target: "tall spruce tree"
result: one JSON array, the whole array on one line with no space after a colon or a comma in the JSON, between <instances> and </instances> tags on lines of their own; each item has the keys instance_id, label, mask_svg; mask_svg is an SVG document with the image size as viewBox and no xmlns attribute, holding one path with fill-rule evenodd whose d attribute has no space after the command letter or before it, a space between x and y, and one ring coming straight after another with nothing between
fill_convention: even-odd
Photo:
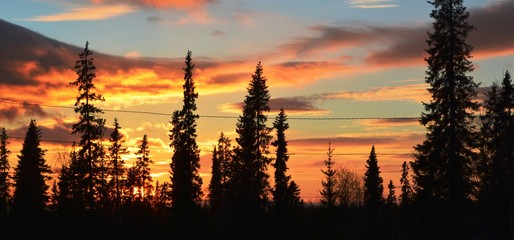
<instances>
[{"instance_id":1,"label":"tall spruce tree","mask_svg":"<svg viewBox=\"0 0 514 240\"><path fill-rule=\"evenodd\" d=\"M92 55L93 51L89 49L89 44L87 41L85 47L79 55L79 60L76 61L75 67L77 78L74 82L70 82L71 85L77 86L78 90L78 94L75 104L75 112L79 114L79 121L72 126L72 134L81 134L81 138L78 147L77 160L74 169L76 178L81 182L78 186L82 188L74 190L87 193L87 199L82 199L90 205L84 207L94 211L95 199L95 183L98 177L97 170L99 163L104 159L104 151L101 142L104 130L105 119L101 118L102 110L93 104L96 102L105 100L100 94L94 92L95 88L93 81L96 76Z\"/></svg>"},{"instance_id":2,"label":"tall spruce tree","mask_svg":"<svg viewBox=\"0 0 514 240\"><path fill-rule=\"evenodd\" d=\"M287 237L287 235L291 230L291 224L294 220L292 214L302 206L302 202L299 196L300 190L297 184L293 181L291 181L291 176L287 174L287 162L289 159L285 131L289 129L289 125L287 122L287 116L283 108L281 108L273 123L273 126L276 131L276 139L271 143L276 149L276 156L273 165L275 169L274 175L275 185L272 191L273 197L275 221L274 226L274 235L278 237Z\"/></svg>"},{"instance_id":3,"label":"tall spruce tree","mask_svg":"<svg viewBox=\"0 0 514 240\"><path fill-rule=\"evenodd\" d=\"M380 171L374 145L372 146L370 154L368 159L366 162L366 171L364 175L364 204L369 207L375 209L379 207L383 204L384 200L383 193L383 180L380 175Z\"/></svg>"},{"instance_id":4,"label":"tall spruce tree","mask_svg":"<svg viewBox=\"0 0 514 240\"><path fill-rule=\"evenodd\" d=\"M482 169L481 184L479 199L482 203L489 222L498 235L491 237L496 238L503 236L507 236L514 237L514 183L514 152L511 150L514 145L514 86L511 79L510 73L506 70L501 86L494 82L484 101L485 114L481 117L482 123L481 135L484 147L482 149L483 162L481 165Z\"/></svg>"},{"instance_id":5,"label":"tall spruce tree","mask_svg":"<svg viewBox=\"0 0 514 240\"><path fill-rule=\"evenodd\" d=\"M263 73L263 67L259 61L252 76L243 105L242 114L238 119L236 126L236 131L238 135L236 139L237 145L234 150L234 157L233 162L234 174L231 184L231 198L237 201L231 201L236 207L240 207L251 214L255 214L264 209L268 201L269 185L269 176L267 172L268 166L271 162L271 158L267 157L269 145L271 138L270 132L272 128L266 127L267 117L266 113L270 111L269 102L270 96L266 82L267 80Z\"/></svg>"},{"instance_id":6,"label":"tall spruce tree","mask_svg":"<svg viewBox=\"0 0 514 240\"><path fill-rule=\"evenodd\" d=\"M0 217L6 216L9 210L11 198L10 190L11 184L10 172L11 168L9 162L9 157L10 151L7 146L9 144L8 140L8 136L5 128L2 128L0 135Z\"/></svg>"},{"instance_id":7,"label":"tall spruce tree","mask_svg":"<svg viewBox=\"0 0 514 240\"><path fill-rule=\"evenodd\" d=\"M282 209L286 208L287 204L288 194L288 189L289 181L291 177L286 174L287 168L287 162L289 158L287 151L287 143L285 135L285 131L289 128L289 124L287 122L287 117L283 109L281 109L274 122L273 125L276 130L276 140L271 144L276 147L276 157L273 166L275 169L275 186L273 190L273 198L274 204L276 209Z\"/></svg>"},{"instance_id":8,"label":"tall spruce tree","mask_svg":"<svg viewBox=\"0 0 514 240\"><path fill-rule=\"evenodd\" d=\"M432 32L428 34L428 45L426 62L428 63L425 81L431 86L427 89L432 98L429 103L424 103L425 112L421 116L420 123L427 128L426 138L423 143L415 146L415 160L412 164L413 176L415 184L416 199L422 202L428 203L441 201L446 202L454 209L462 207L469 199L472 193L473 185L471 178L473 162L478 157L474 150L477 146L476 135L473 125L473 111L477 110L478 106L474 99L477 95L477 89L478 85L469 74L473 71L473 66L470 60L472 48L466 41L468 34L475 28L467 22L469 15L461 0L435 0L429 2L434 8L430 15L434 20Z\"/></svg>"},{"instance_id":9,"label":"tall spruce tree","mask_svg":"<svg viewBox=\"0 0 514 240\"><path fill-rule=\"evenodd\" d=\"M41 216L45 212L45 208L49 198L47 191L50 186L45 182L50 179L51 172L50 167L46 164L45 155L45 151L40 146L41 132L37 125L36 120L32 119L28 127L25 138L22 145L17 166L16 166L14 175L15 189L13 197L13 211L18 215L24 218L28 218Z\"/></svg>"},{"instance_id":10,"label":"tall spruce tree","mask_svg":"<svg viewBox=\"0 0 514 240\"><path fill-rule=\"evenodd\" d=\"M409 169L408 165L406 161L404 161L402 165L401 176L400 182L401 184L400 205L402 206L406 206L410 204L412 199L412 189L409 178Z\"/></svg>"},{"instance_id":11,"label":"tall spruce tree","mask_svg":"<svg viewBox=\"0 0 514 240\"><path fill-rule=\"evenodd\" d=\"M195 66L192 61L192 52L188 50L185 60L183 92L183 104L182 109L173 112L171 121L172 127L169 133L171 143L170 145L173 149L173 154L170 165L171 183L171 191L170 195L172 204L172 210L177 234L180 235L185 232L191 231L197 219L199 207L198 202L202 199L203 193L201 188L203 183L199 174L200 164L200 150L196 142L197 135L196 130L198 115L194 113L197 109L196 102L198 95L195 91L195 84L193 76Z\"/></svg>"},{"instance_id":12,"label":"tall spruce tree","mask_svg":"<svg viewBox=\"0 0 514 240\"><path fill-rule=\"evenodd\" d=\"M323 161L327 169L321 169L321 171L325 176L325 180L321 181L322 186L322 190L320 190L321 197L319 202L321 203L323 216L321 225L324 229L322 231L322 239L338 239L337 234L338 230L336 225L337 221L336 207L338 194L336 188L338 183L337 180L337 172L334 168L335 163L333 160L333 152L334 150L331 146L330 140L328 144L327 159Z\"/></svg>"},{"instance_id":13,"label":"tall spruce tree","mask_svg":"<svg viewBox=\"0 0 514 240\"><path fill-rule=\"evenodd\" d=\"M287 164L289 157L287 147L287 142L285 132L289 128L289 124L287 122L287 116L283 108L281 108L279 113L272 124L276 131L276 140L271 143L276 149L276 157L273 166L275 169L274 178L275 176L275 185L273 191L273 199L275 208L280 212L291 210L296 207L301 206L301 201L297 198L295 198L295 194L300 191L297 185L292 186L291 176L286 174L288 169Z\"/></svg>"},{"instance_id":14,"label":"tall spruce tree","mask_svg":"<svg viewBox=\"0 0 514 240\"><path fill-rule=\"evenodd\" d=\"M337 196L336 190L335 188L337 184L336 171L337 170L333 168L335 163L332 158L334 149L331 147L331 143L329 141L329 145L327 153L327 159L323 161L327 169L321 171L325 176L325 180L322 180L322 185L323 189L320 191L321 197L321 204L326 208L330 210L336 206Z\"/></svg>"},{"instance_id":15,"label":"tall spruce tree","mask_svg":"<svg viewBox=\"0 0 514 240\"><path fill-rule=\"evenodd\" d=\"M115 202L115 206L118 207L121 202L121 198L123 190L123 182L126 170L124 164L123 155L128 154L127 148L123 146L125 140L123 136L120 132L121 126L120 127L117 117L114 120L114 128L111 134L109 139L110 143L109 149L110 161L110 177L111 175L110 185L114 190L113 198Z\"/></svg>"}]
</instances>

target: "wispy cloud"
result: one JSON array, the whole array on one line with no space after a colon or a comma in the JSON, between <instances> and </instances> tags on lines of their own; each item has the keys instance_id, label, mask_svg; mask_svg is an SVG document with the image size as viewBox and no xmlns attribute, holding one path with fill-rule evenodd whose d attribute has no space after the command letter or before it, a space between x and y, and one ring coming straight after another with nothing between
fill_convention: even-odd
<instances>
[{"instance_id":1,"label":"wispy cloud","mask_svg":"<svg viewBox=\"0 0 514 240\"><path fill-rule=\"evenodd\" d=\"M283 53L298 57L310 58L328 53L332 54L337 53L342 55L357 49L365 51L368 55L353 56L349 61L377 67L424 65L427 31L432 31L430 23L408 26L380 25L365 23L348 26L315 25L309 28L310 36L297 37L279 47ZM505 31L505 23L509 22L514 11L514 1L504 1L478 8L470 9L470 15L469 22L478 29L470 33L469 42L474 48L472 54L474 59L485 59L493 57L510 55L514 53L514 31ZM352 3L371 3L374 1L352 1Z\"/></svg>"},{"instance_id":2,"label":"wispy cloud","mask_svg":"<svg viewBox=\"0 0 514 240\"><path fill-rule=\"evenodd\" d=\"M349 4L354 8L363 8L367 9L374 8L386 8L396 7L400 6L396 4L391 4L396 0L349 0Z\"/></svg>"},{"instance_id":3,"label":"wispy cloud","mask_svg":"<svg viewBox=\"0 0 514 240\"><path fill-rule=\"evenodd\" d=\"M206 5L217 2L216 0L88 0L91 2L96 4L113 3L121 3L134 5L143 7L147 7L163 9L165 8L186 9L197 9L204 8Z\"/></svg>"},{"instance_id":4,"label":"wispy cloud","mask_svg":"<svg viewBox=\"0 0 514 240\"><path fill-rule=\"evenodd\" d=\"M409 85L397 86L392 86L376 87L362 91L345 91L333 93L326 94L324 97L327 99L347 99L355 101L369 101L373 102L388 101L404 101L421 102L429 100L429 96L426 90L428 86L425 84L407 84Z\"/></svg>"},{"instance_id":5,"label":"wispy cloud","mask_svg":"<svg viewBox=\"0 0 514 240\"><path fill-rule=\"evenodd\" d=\"M50 15L38 16L33 18L27 19L31 21L48 22L71 21L103 20L111 18L134 12L135 8L129 5L119 4L117 5L98 5L79 7L71 8L64 12Z\"/></svg>"}]
</instances>

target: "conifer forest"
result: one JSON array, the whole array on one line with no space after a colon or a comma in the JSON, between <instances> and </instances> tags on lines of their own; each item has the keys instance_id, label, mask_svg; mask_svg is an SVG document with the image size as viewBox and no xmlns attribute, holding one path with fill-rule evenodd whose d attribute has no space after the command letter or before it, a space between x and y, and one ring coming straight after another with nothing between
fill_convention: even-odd
<instances>
[{"instance_id":1,"label":"conifer forest","mask_svg":"<svg viewBox=\"0 0 514 240\"><path fill-rule=\"evenodd\" d=\"M52 172L45 149L41 145L42 133L37 119L32 119L27 125L20 152L11 151L9 129L2 128L0 134L0 228L4 239L305 239L514 239L514 86L509 72L505 70L501 79L490 86L483 86L473 78L472 46L467 35L479 30L469 23L469 13L461 0L432 0L430 16L433 22L425 37L425 80L430 101L422 103L424 111L420 114L419 123L426 131L425 140L413 146L411 161L405 161L397 172L402 175L398 186L381 175L380 152L370 145L363 175L348 168L336 168L333 144L327 140L319 186L320 202L313 203L301 198L301 187L289 171L288 133L290 129L287 109L282 109L275 115L270 114L269 102L273 94L268 88L265 62L257 61L248 83L235 129L237 137L231 139L222 130L212 150L211 177L207 183L200 174L200 148L197 142L198 126L197 100L200 94L195 87L195 61L192 50L188 50L183 62L182 107L169 112L168 120L172 127L167 132L172 153L169 157L169 182L155 181L150 174L154 163L148 138L145 134L137 147L135 163L129 167L124 163L128 152L119 118L107 123L101 105L105 99L101 91L95 87L95 53L86 41L83 49L69 65L74 67L76 76L68 82L76 91L74 110L76 120L69 132L78 139L69 151L60 156L63 160L58 172ZM486 91L482 96L478 87L485 87ZM8 160L17 162L13 167Z\"/></svg>"}]
</instances>

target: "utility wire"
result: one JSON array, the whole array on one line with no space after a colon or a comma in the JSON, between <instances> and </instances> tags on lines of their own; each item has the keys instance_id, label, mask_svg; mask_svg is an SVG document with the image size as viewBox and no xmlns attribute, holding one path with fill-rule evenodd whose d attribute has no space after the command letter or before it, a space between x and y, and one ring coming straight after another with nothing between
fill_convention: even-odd
<instances>
[{"instance_id":1,"label":"utility wire","mask_svg":"<svg viewBox=\"0 0 514 240\"><path fill-rule=\"evenodd\" d=\"M288 117L288 120L313 120L317 121L336 120L416 120L420 117ZM21 105L36 106L52 108L73 109L75 108L73 107L58 105L53 105L37 104L33 103L16 101L4 99L0 99L0 103L1 102L9 104ZM105 112L131 113L136 114L158 115L160 116L171 116L171 113L154 112L146 111L124 110L108 109L101 109ZM226 119L238 119L240 116L215 115L199 115L200 118Z\"/></svg>"},{"instance_id":2,"label":"utility wire","mask_svg":"<svg viewBox=\"0 0 514 240\"><path fill-rule=\"evenodd\" d=\"M419 119L416 117L288 117L288 120L313 120L317 121L334 120L412 120ZM74 109L75 107L64 106L60 105L54 105L38 104L26 102L17 101L5 99L0 99L0 102L14 105L35 106L51 108ZM144 114L166 116L170 116L170 113L165 113L145 111L126 110L104 109L102 111L109 112L129 113L138 114ZM240 118L237 116L215 115L201 115L201 118L233 119ZM324 153L289 153L289 155L294 156L320 156L327 155ZM75 142L62 140L43 139L39 140L43 142L64 143L72 144ZM358 156L367 155L370 153L336 153L332 155L354 155ZM409 153L383 153L380 155L409 155ZM23 140L23 137L9 136L9 138L15 139L19 139ZM152 149L167 149L169 148L155 147L149 147ZM138 146L125 146L127 147L131 147L133 148Z\"/></svg>"},{"instance_id":3,"label":"utility wire","mask_svg":"<svg viewBox=\"0 0 514 240\"><path fill-rule=\"evenodd\" d=\"M288 155L293 156L326 156L326 153L308 153L298 152L296 153L288 153ZM369 155L369 153L334 153L331 155L338 156L360 156ZM41 142L63 143L65 143L71 144L76 143L72 141L58 140L44 139L40 139ZM410 155L410 153L400 153L389 152L385 153L381 153L376 155L389 155L393 156L398 155ZM171 150L171 147L154 147L150 146L149 148L151 149L166 150ZM23 140L24 138L23 137L13 136L9 136L9 138L14 139L18 139ZM126 145L123 147L132 148L136 148L140 146L126 146ZM49 150L61 150L59 149L46 149ZM212 153L212 151L205 151L208 152ZM103 144L106 145L108 144Z\"/></svg>"}]
</instances>

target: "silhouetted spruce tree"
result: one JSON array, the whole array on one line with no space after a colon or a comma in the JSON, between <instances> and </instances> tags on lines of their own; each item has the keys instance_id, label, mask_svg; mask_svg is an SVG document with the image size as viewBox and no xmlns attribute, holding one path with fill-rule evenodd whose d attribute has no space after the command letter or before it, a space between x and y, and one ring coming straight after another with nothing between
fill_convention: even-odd
<instances>
[{"instance_id":1,"label":"silhouetted spruce tree","mask_svg":"<svg viewBox=\"0 0 514 240\"><path fill-rule=\"evenodd\" d=\"M384 200L383 193L383 180L380 175L380 171L377 157L375 152L375 148L373 145L368 159L366 162L366 171L364 175L364 202L365 206L375 209L379 208L383 204Z\"/></svg>"},{"instance_id":2,"label":"silhouetted spruce tree","mask_svg":"<svg viewBox=\"0 0 514 240\"><path fill-rule=\"evenodd\" d=\"M287 117L283 109L281 109L274 122L273 125L276 130L276 140L271 144L276 147L276 157L273 166L275 169L275 186L273 190L273 198L275 210L282 212L287 208L289 196L288 189L291 176L286 175L287 168L287 162L289 158L287 151L287 143L285 135L285 131L289 128L289 124L287 122Z\"/></svg>"},{"instance_id":3,"label":"silhouetted spruce tree","mask_svg":"<svg viewBox=\"0 0 514 240\"><path fill-rule=\"evenodd\" d=\"M139 176L139 170L136 165L135 162L132 166L127 169L127 177L125 183L125 194L124 194L129 201L133 203L137 200L140 200L139 191L140 182L141 178Z\"/></svg>"},{"instance_id":4,"label":"silhouetted spruce tree","mask_svg":"<svg viewBox=\"0 0 514 240\"><path fill-rule=\"evenodd\" d=\"M232 160L231 140L227 137L226 137L222 131L221 133L216 146L214 146L212 158L212 173L210 182L209 187L209 192L208 196L211 213L215 216L222 213L223 208L225 205L225 194L227 190L227 183L229 179L231 173L229 168L229 164Z\"/></svg>"},{"instance_id":5,"label":"silhouetted spruce tree","mask_svg":"<svg viewBox=\"0 0 514 240\"><path fill-rule=\"evenodd\" d=\"M263 67L259 61L252 76L242 108L242 115L239 116L236 126L236 131L238 135L236 139L237 145L234 150L233 167L234 171L234 175L231 180L231 186L230 193L233 201L231 202L236 208L240 208L251 214L261 214L268 202L269 187L269 176L267 172L268 166L271 162L271 158L266 155L270 152L268 149L271 138L270 131L272 129L266 126L267 118L266 112L270 111L269 103L270 96L266 82L267 80L263 73Z\"/></svg>"},{"instance_id":6,"label":"silhouetted spruce tree","mask_svg":"<svg viewBox=\"0 0 514 240\"><path fill-rule=\"evenodd\" d=\"M479 198L481 202L487 201L492 198L491 195L495 192L492 188L499 185L497 183L498 179L494 179L501 173L506 173L500 169L503 167L493 165L493 155L495 155L498 131L499 124L497 124L499 117L499 112L503 112L503 109L499 108L500 96L500 87L498 83L494 82L490 87L489 91L485 93L485 98L483 103L484 113L480 118L481 126L480 133L480 154L481 160L478 171L480 175L480 189Z\"/></svg>"},{"instance_id":7,"label":"silhouetted spruce tree","mask_svg":"<svg viewBox=\"0 0 514 240\"><path fill-rule=\"evenodd\" d=\"M77 162L78 160L76 147L76 143L73 142L71 150L67 155L68 159L64 154L62 157L61 168L59 172L57 186L58 187L57 204L56 210L59 216L67 220L77 212L83 213L85 207L84 199L87 199L87 193L80 191L85 188L79 185L86 183L75 176L76 172L79 172L75 169L78 165Z\"/></svg>"},{"instance_id":8,"label":"silhouetted spruce tree","mask_svg":"<svg viewBox=\"0 0 514 240\"><path fill-rule=\"evenodd\" d=\"M288 189L289 197L288 201L289 205L294 212L295 213L297 213L297 211L303 209L304 207L304 202L300 195L301 191L299 186L295 181L291 181L289 184Z\"/></svg>"},{"instance_id":9,"label":"silhouetted spruce tree","mask_svg":"<svg viewBox=\"0 0 514 240\"><path fill-rule=\"evenodd\" d=\"M73 191L72 186L74 186L72 173L70 169L70 166L66 164L62 164L61 168L59 172L57 185L58 191L56 202L57 205L56 210L60 216L64 216L68 217L71 215L73 208Z\"/></svg>"},{"instance_id":10,"label":"silhouetted spruce tree","mask_svg":"<svg viewBox=\"0 0 514 240\"><path fill-rule=\"evenodd\" d=\"M110 162L106 153L105 148L101 142L98 150L100 156L97 165L95 169L96 176L94 179L94 187L96 194L96 207L102 210L102 214L109 214L111 211L110 207L112 203L111 195L111 188L109 185L108 180L110 176Z\"/></svg>"},{"instance_id":11,"label":"silhouetted spruce tree","mask_svg":"<svg viewBox=\"0 0 514 240\"><path fill-rule=\"evenodd\" d=\"M392 180L391 179L388 185L388 195L386 201L386 202L389 207L393 207L397 205L397 200L395 192L395 187Z\"/></svg>"},{"instance_id":12,"label":"silhouetted spruce tree","mask_svg":"<svg viewBox=\"0 0 514 240\"><path fill-rule=\"evenodd\" d=\"M123 183L125 175L126 170L124 165L124 161L122 158L123 155L128 154L127 148L123 146L125 140L123 136L120 132L121 126L120 127L117 117L114 120L114 127L113 131L110 136L109 141L110 141L109 152L111 164L110 169L111 170L110 177L111 175L110 185L114 190L113 198L117 209L120 206L123 189Z\"/></svg>"},{"instance_id":13,"label":"silhouetted spruce tree","mask_svg":"<svg viewBox=\"0 0 514 240\"><path fill-rule=\"evenodd\" d=\"M321 197L320 201L321 201L322 206L330 210L336 206L337 195L335 187L337 183L336 174L336 170L333 168L335 163L332 158L332 156L334 149L331 148L331 144L329 141L329 146L327 154L327 159L323 161L327 169L321 171L325 176L325 180L322 180L322 185L323 189L320 191Z\"/></svg>"},{"instance_id":14,"label":"silhouetted spruce tree","mask_svg":"<svg viewBox=\"0 0 514 240\"><path fill-rule=\"evenodd\" d=\"M171 123L173 127L170 131L169 135L171 142L170 146L173 148L173 154L170 165L171 181L172 188L171 193L173 217L181 225L175 226L181 231L188 231L194 224L196 214L199 209L199 202L203 194L202 189L202 179L199 174L200 164L200 150L196 142L197 135L196 130L198 115L194 112L198 109L195 102L199 95L195 91L195 83L193 79L194 65L192 61L192 52L188 50L185 60L183 92L183 105L181 110L173 112Z\"/></svg>"},{"instance_id":15,"label":"silhouetted spruce tree","mask_svg":"<svg viewBox=\"0 0 514 240\"><path fill-rule=\"evenodd\" d=\"M275 169L275 186L273 192L273 198L276 209L286 209L290 211L303 205L302 200L297 198L297 197L300 190L294 181L290 181L292 176L286 174L288 169L287 164L289 157L287 147L287 141L285 135L285 131L289 128L289 124L287 122L287 116L282 108L274 121L273 125L276 130L276 140L271 144L276 147L276 157L273 166Z\"/></svg>"},{"instance_id":16,"label":"silhouetted spruce tree","mask_svg":"<svg viewBox=\"0 0 514 240\"><path fill-rule=\"evenodd\" d=\"M402 206L407 206L411 203L412 197L412 189L409 178L409 169L408 165L406 161L404 161L402 165L401 177L400 181L401 185L400 204Z\"/></svg>"},{"instance_id":17,"label":"silhouetted spruce tree","mask_svg":"<svg viewBox=\"0 0 514 240\"><path fill-rule=\"evenodd\" d=\"M138 187L139 195L140 199L141 197L142 202L147 202L149 201L148 197L151 195L152 187L152 178L150 174L151 172L150 164L153 164L153 160L150 159L150 152L147 135L145 134L143 137L136 153L138 156L136 160L135 166L137 170L137 175L136 186Z\"/></svg>"},{"instance_id":18,"label":"silhouetted spruce tree","mask_svg":"<svg viewBox=\"0 0 514 240\"><path fill-rule=\"evenodd\" d=\"M5 128L2 128L2 131L0 135L0 218L1 218L7 215L9 210L11 199L10 188L12 183L10 177L10 172L11 168L9 162L9 157L10 151L7 146L9 144L8 140L8 136Z\"/></svg>"},{"instance_id":19,"label":"silhouetted spruce tree","mask_svg":"<svg viewBox=\"0 0 514 240\"><path fill-rule=\"evenodd\" d=\"M287 147L287 142L285 132L289 127L287 120L287 116L282 107L273 124L276 131L276 140L272 142L272 145L276 147L276 157L273 166L275 170L274 176L275 180L275 185L272 192L273 196L275 220L274 226L275 233L277 237L287 237L287 233L291 230L291 224L293 221L292 216L293 212L302 206L302 202L299 196L300 190L294 181L290 182L291 176L286 174L288 169L287 164L289 157Z\"/></svg>"},{"instance_id":20,"label":"silhouetted spruce tree","mask_svg":"<svg viewBox=\"0 0 514 240\"><path fill-rule=\"evenodd\" d=\"M79 114L79 121L72 126L72 134L81 134L81 138L78 146L79 148L76 161L73 167L74 175L81 182L76 186L81 188L74 190L87 193L87 199L82 200L87 204L84 208L94 210L95 200L95 184L98 177L97 170L99 163L103 160L104 154L103 148L101 142L104 130L105 119L99 117L104 112L93 104L96 102L105 100L101 95L94 92L95 88L93 81L96 76L92 55L93 51L89 49L89 44L87 41L85 47L79 55L79 60L76 61L75 68L77 77L76 81L69 83L78 87L78 95L75 104L75 112Z\"/></svg>"},{"instance_id":21,"label":"silhouetted spruce tree","mask_svg":"<svg viewBox=\"0 0 514 240\"><path fill-rule=\"evenodd\" d=\"M510 76L510 72L506 71L500 88L497 83L493 83L490 90L486 95L487 97L484 102L485 115L481 117L483 125L481 131L481 135L484 142L482 152L483 160L482 167L481 190L479 198L483 205L486 214L488 214L488 224L490 224L498 235L491 237L496 238L503 236L509 236L513 237L514 231L514 183L514 152L511 150L514 145L514 87Z\"/></svg>"},{"instance_id":22,"label":"silhouetted spruce tree","mask_svg":"<svg viewBox=\"0 0 514 240\"><path fill-rule=\"evenodd\" d=\"M58 200L59 192L58 185L56 180L53 180L52 185L50 189L50 197L49 195L50 202L49 207L53 213L55 211L58 205Z\"/></svg>"},{"instance_id":23,"label":"silhouetted spruce tree","mask_svg":"<svg viewBox=\"0 0 514 240\"><path fill-rule=\"evenodd\" d=\"M14 184L15 188L13 198L13 210L15 214L25 220L30 220L30 218L36 218L40 217L44 214L46 205L49 199L47 192L49 185L45 182L51 178L51 173L50 168L46 163L44 156L46 151L40 148L41 131L37 126L36 120L32 119L30 123L20 152L18 164L15 168L14 179Z\"/></svg>"},{"instance_id":24,"label":"silhouetted spruce tree","mask_svg":"<svg viewBox=\"0 0 514 240\"><path fill-rule=\"evenodd\" d=\"M415 146L415 160L412 164L415 186L416 200L424 205L441 201L456 211L460 211L466 204L471 196L473 189L473 184L471 180L473 161L479 158L474 150L477 146L477 137L473 124L473 111L478 110L478 106L474 99L477 95L478 84L474 82L472 77L468 75L472 72L473 66L470 60L472 47L465 41L473 27L467 21L469 14L464 6L462 0L435 0L429 2L434 8L430 15L434 20L432 32L428 34L428 49L425 49L429 56L425 59L428 64L425 81L431 86L427 89L433 99L428 103L424 103L425 110L419 122L427 128L426 138L423 143Z\"/></svg>"},{"instance_id":25,"label":"silhouetted spruce tree","mask_svg":"<svg viewBox=\"0 0 514 240\"><path fill-rule=\"evenodd\" d=\"M336 187L338 183L337 182L337 172L334 168L335 163L332 158L334 149L331 146L330 140L327 153L327 159L323 161L327 169L321 169L321 171L325 176L325 180L321 181L322 186L322 190L320 190L321 197L320 201L322 208L322 217L320 225L323 229L322 230L322 239L337 239L337 229L336 225L337 219L336 209L337 199L337 191Z\"/></svg>"}]
</instances>

